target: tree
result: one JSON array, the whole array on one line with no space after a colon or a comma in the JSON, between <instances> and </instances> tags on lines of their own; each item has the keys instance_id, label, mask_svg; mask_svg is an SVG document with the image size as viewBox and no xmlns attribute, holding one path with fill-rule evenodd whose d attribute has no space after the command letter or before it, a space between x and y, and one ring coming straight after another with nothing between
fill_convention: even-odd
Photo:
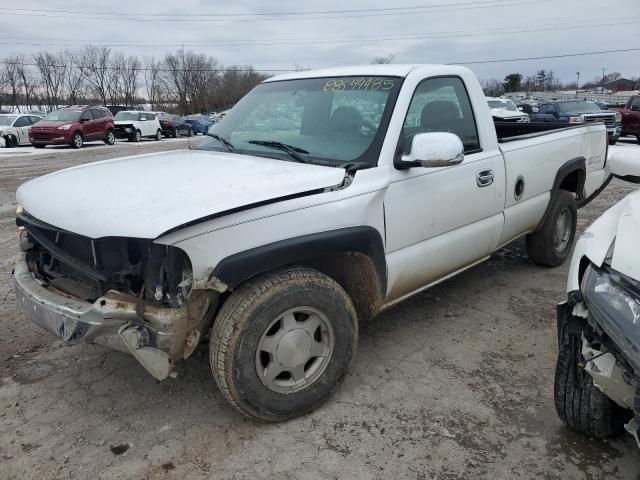
<instances>
[{"instance_id":1,"label":"tree","mask_svg":"<svg viewBox=\"0 0 640 480\"><path fill-rule=\"evenodd\" d=\"M106 47L87 46L82 51L80 55L80 68L89 86L93 92L101 101L103 105L107 105L107 97L111 87L110 82L112 78L109 71L110 67L110 62L111 50Z\"/></svg>"},{"instance_id":2,"label":"tree","mask_svg":"<svg viewBox=\"0 0 640 480\"><path fill-rule=\"evenodd\" d=\"M386 56L377 56L372 59L371 64L388 64L392 63L395 58L395 54L390 54Z\"/></svg>"},{"instance_id":3,"label":"tree","mask_svg":"<svg viewBox=\"0 0 640 480\"><path fill-rule=\"evenodd\" d=\"M491 79L487 80L481 81L481 85L485 94L485 95L495 97L502 95L504 93L504 89L503 84L496 79Z\"/></svg>"},{"instance_id":4,"label":"tree","mask_svg":"<svg viewBox=\"0 0 640 480\"><path fill-rule=\"evenodd\" d=\"M48 52L39 52L34 55L34 60L40 79L41 85L44 89L46 105L51 109L57 108L60 103L60 97L63 91L68 68L66 56L61 53L57 54L53 54Z\"/></svg>"},{"instance_id":5,"label":"tree","mask_svg":"<svg viewBox=\"0 0 640 480\"><path fill-rule=\"evenodd\" d=\"M506 92L516 92L522 89L521 81L522 83L522 75L518 73L513 73L506 76L503 82L503 87Z\"/></svg>"},{"instance_id":6,"label":"tree","mask_svg":"<svg viewBox=\"0 0 640 480\"><path fill-rule=\"evenodd\" d=\"M540 89L544 91L546 86L547 76L547 74L545 70L539 70L536 74L536 81L537 85Z\"/></svg>"},{"instance_id":7,"label":"tree","mask_svg":"<svg viewBox=\"0 0 640 480\"><path fill-rule=\"evenodd\" d=\"M68 60L65 80L67 97L69 104L76 104L80 103L80 99L85 96L87 87L84 73L80 66L81 60L78 55L68 50L63 53Z\"/></svg>"},{"instance_id":8,"label":"tree","mask_svg":"<svg viewBox=\"0 0 640 480\"><path fill-rule=\"evenodd\" d=\"M152 57L144 58L144 82L148 100L152 108L161 102L163 81L161 74L162 62L158 61Z\"/></svg>"}]
</instances>

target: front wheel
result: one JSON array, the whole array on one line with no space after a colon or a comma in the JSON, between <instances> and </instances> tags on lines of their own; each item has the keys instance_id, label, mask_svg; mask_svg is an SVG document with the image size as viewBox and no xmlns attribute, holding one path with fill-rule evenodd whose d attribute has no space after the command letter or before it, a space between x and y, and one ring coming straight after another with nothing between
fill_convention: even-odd
<instances>
[{"instance_id":1,"label":"front wheel","mask_svg":"<svg viewBox=\"0 0 640 480\"><path fill-rule=\"evenodd\" d=\"M155 138L156 141L160 141L162 137L162 133L160 129L158 129L154 138Z\"/></svg>"},{"instance_id":2,"label":"front wheel","mask_svg":"<svg viewBox=\"0 0 640 480\"><path fill-rule=\"evenodd\" d=\"M609 142L608 140L609 145L614 145L616 144L618 139L617 138L615 139L609 139Z\"/></svg>"},{"instance_id":3,"label":"front wheel","mask_svg":"<svg viewBox=\"0 0 640 480\"><path fill-rule=\"evenodd\" d=\"M556 366L554 388L554 396L556 412L562 421L572 428L594 437L603 438L623 432L625 415L623 409L616 404L594 385L592 377L578 366L580 359L580 339L572 336L570 341L562 347L559 353Z\"/></svg>"},{"instance_id":4,"label":"front wheel","mask_svg":"<svg viewBox=\"0 0 640 480\"><path fill-rule=\"evenodd\" d=\"M114 145L116 141L115 135L113 131L112 130L108 130L105 137L104 142L105 144L110 145Z\"/></svg>"},{"instance_id":5,"label":"front wheel","mask_svg":"<svg viewBox=\"0 0 640 480\"><path fill-rule=\"evenodd\" d=\"M193 136L194 135L194 131L191 129L189 129L187 135L189 137Z\"/></svg>"},{"instance_id":6,"label":"front wheel","mask_svg":"<svg viewBox=\"0 0 640 480\"><path fill-rule=\"evenodd\" d=\"M559 190L552 198L552 204L541 227L535 232L526 236L526 247L529 258L536 264L549 267L556 267L562 265L570 253L575 236L577 223L577 209L575 195L565 190Z\"/></svg>"},{"instance_id":7,"label":"front wheel","mask_svg":"<svg viewBox=\"0 0 640 480\"><path fill-rule=\"evenodd\" d=\"M78 149L82 147L83 145L83 139L82 135L78 132L75 132L72 138L71 145L72 147Z\"/></svg>"},{"instance_id":8,"label":"front wheel","mask_svg":"<svg viewBox=\"0 0 640 480\"><path fill-rule=\"evenodd\" d=\"M295 267L261 275L251 280L234 291L222 307L213 325L210 346L210 362L214 378L224 396L236 409L253 419L270 422L282 421L299 416L316 408L336 389L348 371L356 352L358 337L358 319L353 305L347 294L334 280L315 270L301 267Z\"/></svg>"},{"instance_id":9,"label":"front wheel","mask_svg":"<svg viewBox=\"0 0 640 480\"><path fill-rule=\"evenodd\" d=\"M133 135L133 141L137 143L141 141L142 138L140 130L136 130Z\"/></svg>"}]
</instances>

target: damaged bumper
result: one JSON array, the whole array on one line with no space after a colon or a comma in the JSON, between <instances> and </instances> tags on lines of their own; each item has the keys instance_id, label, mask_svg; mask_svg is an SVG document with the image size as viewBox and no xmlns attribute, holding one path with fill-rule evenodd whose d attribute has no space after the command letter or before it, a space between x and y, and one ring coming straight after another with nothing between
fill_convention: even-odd
<instances>
[{"instance_id":1,"label":"damaged bumper","mask_svg":"<svg viewBox=\"0 0 640 480\"><path fill-rule=\"evenodd\" d=\"M187 306L176 308L149 305L139 301L136 297L111 290L92 303L65 294L51 287L47 287L35 279L28 266L25 253L21 252L17 258L14 273L17 307L27 318L67 343L94 343L130 353L156 378L162 379L172 374L174 361L183 357L189 316Z\"/></svg>"}]
</instances>

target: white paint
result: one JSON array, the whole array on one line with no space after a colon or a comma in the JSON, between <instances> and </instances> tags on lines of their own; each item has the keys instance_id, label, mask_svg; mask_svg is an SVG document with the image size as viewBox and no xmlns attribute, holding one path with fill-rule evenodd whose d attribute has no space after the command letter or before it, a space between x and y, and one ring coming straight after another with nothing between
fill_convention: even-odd
<instances>
[{"instance_id":1,"label":"white paint","mask_svg":"<svg viewBox=\"0 0 640 480\"><path fill-rule=\"evenodd\" d=\"M155 137L158 131L161 130L161 126L156 114L144 111L125 111L129 113L145 115L152 115L154 119L146 120L114 120L114 126L125 125L131 125L133 129L141 131L141 137Z\"/></svg>"}]
</instances>

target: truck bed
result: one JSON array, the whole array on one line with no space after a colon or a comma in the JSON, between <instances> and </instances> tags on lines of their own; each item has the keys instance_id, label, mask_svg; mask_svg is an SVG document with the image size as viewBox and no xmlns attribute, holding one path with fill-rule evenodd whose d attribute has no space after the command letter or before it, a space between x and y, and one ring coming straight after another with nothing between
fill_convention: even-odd
<instances>
[{"instance_id":1,"label":"truck bed","mask_svg":"<svg viewBox=\"0 0 640 480\"><path fill-rule=\"evenodd\" d=\"M532 122L528 123L512 122L506 122L494 121L498 142L501 143L528 138L532 138L545 135L560 130L568 130L582 127L582 125L569 126L562 124L547 122Z\"/></svg>"}]
</instances>

